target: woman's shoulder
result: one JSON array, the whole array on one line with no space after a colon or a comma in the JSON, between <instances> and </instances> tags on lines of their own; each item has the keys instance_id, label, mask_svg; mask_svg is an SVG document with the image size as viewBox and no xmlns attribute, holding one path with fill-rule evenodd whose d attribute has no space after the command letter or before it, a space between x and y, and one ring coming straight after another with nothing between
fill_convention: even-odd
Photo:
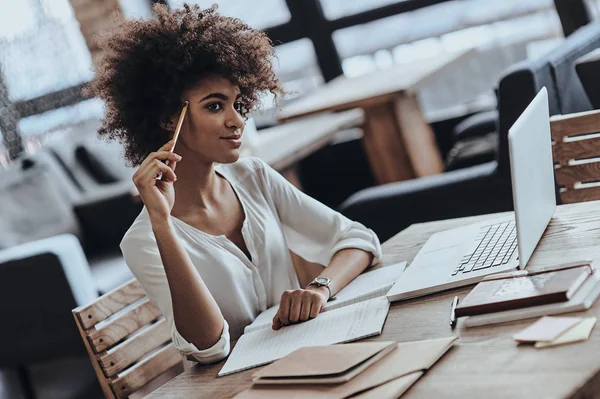
<instances>
[{"instance_id":1,"label":"woman's shoulder","mask_svg":"<svg viewBox=\"0 0 600 399\"><path fill-rule=\"evenodd\" d=\"M123 237L120 246L122 250L131 246L131 245L138 246L143 243L153 244L155 241L154 235L152 231L152 225L146 208L144 207L138 216L134 221Z\"/></svg>"}]
</instances>

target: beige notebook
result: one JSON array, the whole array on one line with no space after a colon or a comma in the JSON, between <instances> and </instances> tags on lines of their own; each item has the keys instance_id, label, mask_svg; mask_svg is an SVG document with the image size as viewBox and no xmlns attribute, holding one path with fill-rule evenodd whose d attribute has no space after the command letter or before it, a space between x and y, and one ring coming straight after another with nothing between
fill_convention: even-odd
<instances>
[{"instance_id":1,"label":"beige notebook","mask_svg":"<svg viewBox=\"0 0 600 399\"><path fill-rule=\"evenodd\" d=\"M343 383L348 381L388 354L396 348L396 342L380 341L378 342L369 342L333 345L318 347L305 347L295 351L283 358L255 373L253 379L253 384L328 384ZM316 363L315 359L320 359Z\"/></svg>"},{"instance_id":2,"label":"beige notebook","mask_svg":"<svg viewBox=\"0 0 600 399\"><path fill-rule=\"evenodd\" d=\"M395 350L391 352L346 383L334 385L255 385L251 388L238 394L235 398L240 399L275 399L292 397L296 399L312 399L316 397L328 399L345 399L358 394L358 398L368 399L372 398L385 399L397 398L403 393L422 375L424 371L428 370L447 352L457 339L456 337L402 343L398 343ZM427 378L434 378L434 374L429 374Z\"/></svg>"}]
</instances>

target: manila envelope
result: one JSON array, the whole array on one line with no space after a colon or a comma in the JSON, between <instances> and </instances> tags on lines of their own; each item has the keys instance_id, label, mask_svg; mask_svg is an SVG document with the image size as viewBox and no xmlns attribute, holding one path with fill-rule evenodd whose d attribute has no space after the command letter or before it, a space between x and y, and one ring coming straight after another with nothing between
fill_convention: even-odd
<instances>
[{"instance_id":1,"label":"manila envelope","mask_svg":"<svg viewBox=\"0 0 600 399\"><path fill-rule=\"evenodd\" d=\"M348 382L331 386L317 385L256 385L249 389L238 394L235 398L240 399L253 399L257 398L272 399L280 398L307 399L316 397L330 399L342 399L360 393L359 398L364 399L379 398L377 399L396 398L409 388L424 372L434 365L436 361L444 355L457 339L457 336L448 338L398 343L397 348Z\"/></svg>"}]
</instances>

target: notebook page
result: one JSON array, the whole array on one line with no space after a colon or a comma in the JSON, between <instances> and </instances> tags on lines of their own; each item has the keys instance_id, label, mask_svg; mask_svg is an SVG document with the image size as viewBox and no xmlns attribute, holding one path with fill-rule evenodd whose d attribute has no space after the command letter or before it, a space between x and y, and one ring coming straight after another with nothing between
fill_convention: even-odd
<instances>
[{"instance_id":1,"label":"notebook page","mask_svg":"<svg viewBox=\"0 0 600 399\"><path fill-rule=\"evenodd\" d=\"M385 296L392 286L400 277L404 271L406 266L406 262L402 262L359 275L345 287L336 295L337 299L327 303L324 310L331 310L381 296Z\"/></svg>"},{"instance_id":2,"label":"notebook page","mask_svg":"<svg viewBox=\"0 0 600 399\"><path fill-rule=\"evenodd\" d=\"M280 330L262 329L242 336L238 341L232 352L218 375L222 376L273 362L302 347L309 346L321 346L352 341L380 334L387 316L390 304L384 296L374 299L365 301L321 314L315 319L302 323L285 327Z\"/></svg>"},{"instance_id":3,"label":"notebook page","mask_svg":"<svg viewBox=\"0 0 600 399\"><path fill-rule=\"evenodd\" d=\"M398 263L365 273L358 276L345 287L336 295L337 299L327 303L322 310L322 312L333 310L352 304L386 295L393 285L400 277L404 271L406 266L406 262ZM278 304L260 313L255 320L243 330L245 334L265 328L271 328L273 318L278 311Z\"/></svg>"}]
</instances>

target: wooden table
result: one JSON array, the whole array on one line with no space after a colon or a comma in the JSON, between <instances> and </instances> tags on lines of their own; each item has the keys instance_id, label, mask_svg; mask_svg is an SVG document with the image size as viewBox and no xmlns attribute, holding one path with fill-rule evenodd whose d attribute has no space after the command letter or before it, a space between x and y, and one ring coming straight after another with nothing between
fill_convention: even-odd
<instances>
[{"instance_id":1,"label":"wooden table","mask_svg":"<svg viewBox=\"0 0 600 399\"><path fill-rule=\"evenodd\" d=\"M464 63L475 54L474 50L447 54L420 62L396 66L386 70L378 71L356 78L339 77L298 100L284 107L278 116L283 121L323 112L336 111L359 107L365 111L365 119L363 143L377 182L381 184L440 173L444 170L444 165L432 130L422 114L415 94L420 86L444 73L449 68Z\"/></svg>"},{"instance_id":2,"label":"wooden table","mask_svg":"<svg viewBox=\"0 0 600 399\"><path fill-rule=\"evenodd\" d=\"M586 342L539 350L532 347L517 346L511 338L513 334L530 324L532 320L507 323L501 325L465 329L460 320L454 332L450 329L448 320L451 301L454 295L465 296L470 288L462 288L410 301L393 303L381 336L371 339L382 340L409 341L458 335L460 339L455 346L406 393L403 398L583 398L600 397L600 328L596 327ZM528 270L549 266L565 261L585 258L600 259L600 201L560 206L530 262ZM181 374L150 395L150 399L165 399L199 397L228 398L251 386L251 376L258 368L220 378L216 377L224 362L209 366L197 365ZM484 219L480 216L414 225L390 239L383 245L384 255L383 264L387 265L404 260L411 261L424 243L433 233ZM571 315L594 315L600 318L600 304L596 304L590 311Z\"/></svg>"},{"instance_id":3,"label":"wooden table","mask_svg":"<svg viewBox=\"0 0 600 399\"><path fill-rule=\"evenodd\" d=\"M317 115L286 123L270 128L260 130L253 139L251 144L252 148L250 155L260 158L278 171L299 188L301 187L295 168L297 162L305 158L333 141L338 133L345 129L363 126L364 114L361 109L353 109L342 112Z\"/></svg>"}]
</instances>

